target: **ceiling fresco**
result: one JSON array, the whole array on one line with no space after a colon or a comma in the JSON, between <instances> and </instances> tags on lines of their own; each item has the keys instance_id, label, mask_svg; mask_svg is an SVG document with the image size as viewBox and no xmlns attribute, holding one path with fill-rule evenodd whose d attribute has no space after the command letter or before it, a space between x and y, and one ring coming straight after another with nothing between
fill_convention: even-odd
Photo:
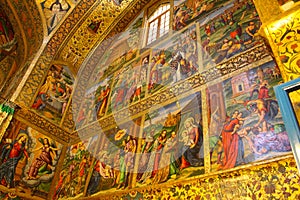
<instances>
[{"instance_id":1,"label":"ceiling fresco","mask_svg":"<svg viewBox=\"0 0 300 200\"><path fill-rule=\"evenodd\" d=\"M107 1L99 2L81 0L77 5L63 21L57 29L52 33L53 35L45 47L34 67L29 75L27 80L20 90L16 100L22 106L30 107L33 105L34 101L38 94L38 88L41 86L42 82L47 75L47 71L50 69L51 63L64 63L65 66L69 68L72 73L75 77L78 70L76 66L83 61L96 43L100 41L107 35L105 34L100 34L105 32L113 22L116 23L115 19L117 18L116 12L112 13L115 9L119 14L123 12L125 8L130 2L128 1L124 1L119 5L114 2ZM124 29L127 25L129 21L133 20L146 1L137 1L129 5L134 8L134 12L131 12L126 15L124 13L120 15L125 16L110 34L112 35L117 32ZM72 133L73 129L69 122L72 118L70 111L70 105L69 109L64 113L68 113L62 117L68 119L65 126L65 121L60 125ZM62 53L61 54L62 49L67 49L69 45L72 49L76 47L76 52L80 52L80 56L73 54L69 48L67 55ZM99 22L97 16L101 16L103 21L95 33L95 28L91 31L93 27L93 23L97 25ZM107 13L100 10L108 10L111 15L107 15ZM89 35L91 38L91 44L87 43ZM62 55L63 59L56 58L58 55ZM74 38L77 40L73 44ZM83 37L84 33L88 36Z\"/></svg>"},{"instance_id":2,"label":"ceiling fresco","mask_svg":"<svg viewBox=\"0 0 300 200\"><path fill-rule=\"evenodd\" d=\"M74 67L74 71L78 71L81 64L86 57L93 48L99 41L103 40L108 33L107 29L111 26L117 22L116 19L129 4L133 0L128 0L122 2L119 6L114 3L114 1L102 1L93 11L90 15L88 19L86 19L71 37L66 41L66 45L62 46L61 47L57 56L58 59L61 59L69 63Z\"/></svg>"},{"instance_id":3,"label":"ceiling fresco","mask_svg":"<svg viewBox=\"0 0 300 200\"><path fill-rule=\"evenodd\" d=\"M62 20L69 10L70 10L71 6L71 5L68 1L64 0L44 0L46 1L42 1L40 4L42 8L44 16L46 20L47 30L49 35Z\"/></svg>"},{"instance_id":4,"label":"ceiling fresco","mask_svg":"<svg viewBox=\"0 0 300 200\"><path fill-rule=\"evenodd\" d=\"M1 11L2 16L6 13L9 24L6 20L6 25L4 27L6 37L9 41L8 43L1 47L1 54L5 54L6 56L0 63L1 68L2 72L1 82L2 94L4 96L10 96L11 92L7 92L9 88L18 85L16 84L8 84L12 82L16 83L20 82L28 66L28 63L31 63L33 57L38 50L41 45L43 40L43 36L42 21L39 11L35 2L31 1L4 1L0 3ZM2 25L5 21L2 20ZM13 91L14 89L10 90Z\"/></svg>"}]
</instances>

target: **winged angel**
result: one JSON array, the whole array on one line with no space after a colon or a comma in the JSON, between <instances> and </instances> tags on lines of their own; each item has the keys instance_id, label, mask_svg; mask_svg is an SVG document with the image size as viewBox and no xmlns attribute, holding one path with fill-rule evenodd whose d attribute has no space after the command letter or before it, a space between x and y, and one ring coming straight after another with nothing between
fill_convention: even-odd
<instances>
[{"instance_id":1,"label":"winged angel","mask_svg":"<svg viewBox=\"0 0 300 200\"><path fill-rule=\"evenodd\" d=\"M42 145L39 147L33 150L32 152L37 151L41 151L40 153L34 160L29 168L28 175L27 179L35 179L39 178L39 174L47 174L52 172L50 171L52 171L50 167L53 166L53 161L55 157L56 159L58 149L54 141L51 142L51 145L48 138L39 138L38 140Z\"/></svg>"},{"instance_id":2,"label":"winged angel","mask_svg":"<svg viewBox=\"0 0 300 200\"><path fill-rule=\"evenodd\" d=\"M70 4L65 0L47 0L41 3L41 4L43 8L45 16L47 23L48 32L50 33L59 23L63 18L67 12L70 8Z\"/></svg>"}]
</instances>

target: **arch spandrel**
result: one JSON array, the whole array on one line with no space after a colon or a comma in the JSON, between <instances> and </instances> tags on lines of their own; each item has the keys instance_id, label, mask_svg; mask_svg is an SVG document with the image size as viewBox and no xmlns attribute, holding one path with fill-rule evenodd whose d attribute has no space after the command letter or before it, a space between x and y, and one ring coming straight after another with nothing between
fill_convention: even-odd
<instances>
[{"instance_id":1,"label":"arch spandrel","mask_svg":"<svg viewBox=\"0 0 300 200\"><path fill-rule=\"evenodd\" d=\"M78 71L81 65L91 51L93 51L94 47L107 36L111 28L116 26L117 20L125 16L125 14L133 4L134 4L132 0L127 0L121 2L120 6L115 5L112 1L103 1L98 5L84 22L80 26L73 35L66 42L64 46L61 46L58 52L57 57L74 65L74 71Z\"/></svg>"},{"instance_id":2,"label":"arch spandrel","mask_svg":"<svg viewBox=\"0 0 300 200\"><path fill-rule=\"evenodd\" d=\"M76 6L63 22L59 26L52 34L51 38L47 39L44 44L43 49L40 49L40 53L38 59L31 63L31 70L26 72L27 76L24 81L19 87L15 95L16 103L23 105L21 106L29 107L36 92L39 86L39 83L43 81L43 77L45 77L46 72L50 67L51 62L54 60L54 55L57 51L60 46L64 44L64 41L78 22L91 7L96 1L81 0L83 1L78 2Z\"/></svg>"}]
</instances>

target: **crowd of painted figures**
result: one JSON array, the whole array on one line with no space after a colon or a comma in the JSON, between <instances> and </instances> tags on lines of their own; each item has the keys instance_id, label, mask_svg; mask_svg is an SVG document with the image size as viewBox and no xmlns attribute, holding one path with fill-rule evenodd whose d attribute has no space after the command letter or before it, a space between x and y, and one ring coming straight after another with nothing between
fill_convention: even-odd
<instances>
[{"instance_id":1,"label":"crowd of painted figures","mask_svg":"<svg viewBox=\"0 0 300 200\"><path fill-rule=\"evenodd\" d=\"M218 95L211 99L210 90L214 85L205 87L208 101L207 107L203 108L199 104L190 111L176 109L176 117L168 121L156 121L145 127L141 127L143 134L142 138L137 137L137 128L128 127L113 131L113 137L104 134L105 140L98 133L99 138L78 143L70 146L64 158L64 163L60 172L53 199L74 197L84 192L89 196L103 190L127 189L189 177L205 173L204 166L204 156L210 156L212 170L224 170L248 163L277 156L281 153L292 151L272 87L282 81L279 70L273 61L256 68L252 67L221 82L216 85ZM76 125L80 128L142 100L163 91L165 87L172 86L200 72L253 47L262 42L256 36L261 24L252 1L248 0L225 1L195 0L181 0L174 3L173 29L183 34L175 33L171 40L158 42L159 48L144 50L143 56L130 58L130 62L111 68L112 72L85 93L86 97L79 107L79 112L76 118ZM1 184L9 188L16 186L16 178L31 188L31 184L40 185L33 181L40 179L43 174L49 174L54 165L53 161L58 158L56 153L59 149L46 137L38 139L40 145L31 146L34 139L25 134L20 133L15 137L4 138L1 143L0 178ZM44 116L51 119L61 119L67 107L73 88L74 79L63 65L52 65L42 84L32 105L36 112L43 112ZM68 4L56 3L51 4L45 1L42 5L47 17L49 32L53 30L70 7ZM209 127L209 154L203 150L203 126ZM0 44L7 42L11 34L0 30ZM208 110L210 120L208 124L202 124L202 109ZM27 168L20 173L19 166ZM195 109L201 116L196 118ZM201 19L205 15L208 20ZM181 126L178 117L183 122ZM147 123L148 119L140 124Z\"/></svg>"}]
</instances>

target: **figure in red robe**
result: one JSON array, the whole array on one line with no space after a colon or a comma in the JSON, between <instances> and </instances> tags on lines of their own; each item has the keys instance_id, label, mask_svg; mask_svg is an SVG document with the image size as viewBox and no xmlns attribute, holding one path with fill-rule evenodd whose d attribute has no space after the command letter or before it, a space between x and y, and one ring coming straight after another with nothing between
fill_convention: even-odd
<instances>
[{"instance_id":1,"label":"figure in red robe","mask_svg":"<svg viewBox=\"0 0 300 200\"><path fill-rule=\"evenodd\" d=\"M19 161L22 157L24 154L28 159L29 157L25 147L26 145L27 135L23 134L19 136L17 140L16 140L11 144L7 144L3 146L1 154L1 159L2 163L0 166L0 180L2 185L7 185L8 189L9 188L13 186L13 182L16 169L17 166Z\"/></svg>"},{"instance_id":2,"label":"figure in red robe","mask_svg":"<svg viewBox=\"0 0 300 200\"><path fill-rule=\"evenodd\" d=\"M224 157L221 166L220 165L218 169L226 169L233 168L236 164L237 159L238 155L238 147L239 137L237 133L236 135L237 127L239 127L239 122L238 117L237 119L239 112L235 110L230 121L224 125L221 135L222 135L222 140L224 153Z\"/></svg>"}]
</instances>

